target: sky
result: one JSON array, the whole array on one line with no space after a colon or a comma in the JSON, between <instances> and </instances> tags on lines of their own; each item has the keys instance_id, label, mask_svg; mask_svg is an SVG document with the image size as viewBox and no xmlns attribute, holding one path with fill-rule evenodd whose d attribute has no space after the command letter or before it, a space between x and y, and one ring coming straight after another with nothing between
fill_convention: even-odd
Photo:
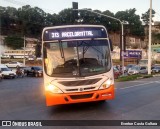
<instances>
[{"instance_id":1,"label":"sky","mask_svg":"<svg viewBox=\"0 0 160 129\"><path fill-rule=\"evenodd\" d=\"M127 9L136 8L136 14L140 15L140 16L148 10L150 6L150 0L0 0L0 6L6 7L9 6L17 8L27 4L31 5L33 7L37 6L38 7L44 10L45 12L53 14L53 13L57 13L66 8L72 8L72 2L78 2L79 9L88 8L90 8L94 10L97 9L101 11L109 10L110 11L114 13L118 12L119 11L124 11ZM160 21L160 0L152 0L152 7L156 12L156 14L154 20L159 21Z\"/></svg>"}]
</instances>

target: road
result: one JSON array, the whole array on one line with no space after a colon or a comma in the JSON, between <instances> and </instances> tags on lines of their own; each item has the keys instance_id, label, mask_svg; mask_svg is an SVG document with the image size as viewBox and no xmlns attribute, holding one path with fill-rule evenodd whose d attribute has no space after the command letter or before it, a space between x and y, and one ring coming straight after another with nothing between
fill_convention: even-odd
<instances>
[{"instance_id":1,"label":"road","mask_svg":"<svg viewBox=\"0 0 160 129\"><path fill-rule=\"evenodd\" d=\"M45 107L45 100L43 82L43 78L25 77L26 78L9 79L5 79L0 82L0 120L7 120L160 120L160 109L159 111L160 103L160 77L157 77L127 82L122 82L116 83L116 96L115 100L107 101L103 103L97 102L84 103L76 104L64 105L49 107ZM86 129L91 129L88 127L65 127L65 129L77 129L81 128ZM120 127L109 127L114 128L120 129ZM56 129L63 127L52 127ZM151 129L151 127L143 127L146 128ZM99 127L91 127L94 129ZM128 127L131 129L136 127ZM105 129L107 127L100 127ZM50 127L45 127L48 128L52 128ZM125 127L121 127L122 129ZM142 129L142 127L139 128Z\"/></svg>"}]
</instances>

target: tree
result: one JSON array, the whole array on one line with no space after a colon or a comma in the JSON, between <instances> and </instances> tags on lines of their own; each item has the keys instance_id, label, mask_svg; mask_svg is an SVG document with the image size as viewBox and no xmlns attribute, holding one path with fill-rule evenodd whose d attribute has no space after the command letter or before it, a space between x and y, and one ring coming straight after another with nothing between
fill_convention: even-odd
<instances>
[{"instance_id":1,"label":"tree","mask_svg":"<svg viewBox=\"0 0 160 129\"><path fill-rule=\"evenodd\" d=\"M90 9L86 9L84 10L79 12L80 14L80 19L82 24L99 24L104 25L107 29L107 30L111 31L109 30L115 30L115 23L118 24L115 22L116 21L110 18L108 18L104 16L90 12L91 11L93 11ZM103 12L102 12L99 10L93 10L95 12L106 15L114 17L114 13L113 13L108 10L107 10ZM90 10L90 11L86 11L86 10Z\"/></svg>"},{"instance_id":2,"label":"tree","mask_svg":"<svg viewBox=\"0 0 160 129\"><path fill-rule=\"evenodd\" d=\"M102 17L101 21L104 26L106 27L108 31L115 31L113 32L120 30L120 27L119 22L116 21L110 18L104 17ZM114 13L113 13L108 10L105 11L101 13L103 13L103 14L108 16L115 17Z\"/></svg>"},{"instance_id":3,"label":"tree","mask_svg":"<svg viewBox=\"0 0 160 129\"><path fill-rule=\"evenodd\" d=\"M143 36L144 34L144 29L142 25L142 22L140 20L140 16L136 14L135 15L136 9L134 8L132 9L127 10L125 11L120 11L115 14L115 17L119 19L125 23L124 27L125 26L126 28L125 29L129 30L129 32L128 30L129 34L139 36Z\"/></svg>"},{"instance_id":4,"label":"tree","mask_svg":"<svg viewBox=\"0 0 160 129\"><path fill-rule=\"evenodd\" d=\"M5 37L4 41L7 46L12 48L13 49L22 49L20 48L24 47L24 39L20 37L14 36L7 36L9 37Z\"/></svg>"},{"instance_id":5,"label":"tree","mask_svg":"<svg viewBox=\"0 0 160 129\"><path fill-rule=\"evenodd\" d=\"M41 47L40 43L37 43L36 47L35 45L35 54L36 58L39 57L41 57Z\"/></svg>"},{"instance_id":6,"label":"tree","mask_svg":"<svg viewBox=\"0 0 160 129\"><path fill-rule=\"evenodd\" d=\"M52 15L48 13L47 13L45 17L45 26L53 26L57 25L59 21L58 20L58 15L56 14L52 14Z\"/></svg>"},{"instance_id":7,"label":"tree","mask_svg":"<svg viewBox=\"0 0 160 129\"><path fill-rule=\"evenodd\" d=\"M40 36L42 29L43 28L45 24L45 20L46 14L43 10L37 7L32 8L30 5L25 5L27 6L22 6L22 7L18 9L18 15L20 28L22 29L22 35L27 35L31 37Z\"/></svg>"},{"instance_id":8,"label":"tree","mask_svg":"<svg viewBox=\"0 0 160 129\"><path fill-rule=\"evenodd\" d=\"M11 34L15 33L15 28L16 30L15 26L17 23L17 12L16 8L10 7L5 7L7 8L3 7L0 6L0 13L1 27L2 27L1 29L1 33L4 35L9 34L7 33Z\"/></svg>"},{"instance_id":9,"label":"tree","mask_svg":"<svg viewBox=\"0 0 160 129\"><path fill-rule=\"evenodd\" d=\"M73 12L71 8L68 8L64 9L57 14L52 14L44 12L41 8L35 7L31 7L30 5L26 5L17 9L12 7L0 7L1 30L2 34L7 35L17 35L22 36L24 35L30 37L34 37L36 38L41 36L42 29L47 26L66 25L71 24L100 24L105 26L109 32L116 32L116 31L120 32L121 28L120 23L112 19L99 15L83 10L84 11L79 11L79 23L75 23L73 16ZM140 20L140 16L135 14L136 10L135 8L124 11L120 11L115 14L111 12L108 10L102 12L102 11L98 10L94 10L95 12L102 13L109 16L115 17L126 23L128 23L128 25L124 25L124 29L128 29L129 34L133 35L137 35L140 36L144 34L142 23ZM92 9L87 9L90 10Z\"/></svg>"},{"instance_id":10,"label":"tree","mask_svg":"<svg viewBox=\"0 0 160 129\"><path fill-rule=\"evenodd\" d=\"M145 25L149 25L150 13L150 9L148 9L148 11L143 14L142 15L141 19L142 19L145 24ZM155 12L152 8L152 19L154 17L155 13ZM152 21L153 23L153 20Z\"/></svg>"},{"instance_id":11,"label":"tree","mask_svg":"<svg viewBox=\"0 0 160 129\"><path fill-rule=\"evenodd\" d=\"M59 24L63 25L72 24L74 23L73 12L71 8L66 8L68 9L65 9L59 12L58 17L57 16L59 23L56 24L60 25Z\"/></svg>"},{"instance_id":12,"label":"tree","mask_svg":"<svg viewBox=\"0 0 160 129\"><path fill-rule=\"evenodd\" d=\"M160 33L152 33L152 43L160 43Z\"/></svg>"}]
</instances>

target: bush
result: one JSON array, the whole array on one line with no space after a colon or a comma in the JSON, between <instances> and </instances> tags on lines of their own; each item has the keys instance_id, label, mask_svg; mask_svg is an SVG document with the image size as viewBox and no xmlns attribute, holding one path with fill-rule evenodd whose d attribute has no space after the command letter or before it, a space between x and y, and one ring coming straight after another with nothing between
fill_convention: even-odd
<instances>
[{"instance_id":1,"label":"bush","mask_svg":"<svg viewBox=\"0 0 160 129\"><path fill-rule=\"evenodd\" d=\"M20 37L14 36L7 36L9 37L5 37L4 41L7 46L12 48L13 49L22 49L20 48L24 47L24 39Z\"/></svg>"},{"instance_id":2,"label":"bush","mask_svg":"<svg viewBox=\"0 0 160 129\"><path fill-rule=\"evenodd\" d=\"M124 76L120 77L116 80L117 82L126 81L130 81L138 79L147 78L154 77L151 75L142 75L138 74L136 75Z\"/></svg>"}]
</instances>

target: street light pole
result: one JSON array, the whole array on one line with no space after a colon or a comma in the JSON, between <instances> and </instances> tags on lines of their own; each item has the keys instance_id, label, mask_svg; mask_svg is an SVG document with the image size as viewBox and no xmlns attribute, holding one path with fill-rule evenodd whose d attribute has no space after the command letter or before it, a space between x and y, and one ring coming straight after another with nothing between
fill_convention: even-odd
<instances>
[{"instance_id":1,"label":"street light pole","mask_svg":"<svg viewBox=\"0 0 160 129\"><path fill-rule=\"evenodd\" d=\"M97 12L91 11L93 10L81 9L74 9L72 10L82 11L86 11L96 14L109 18L117 21L120 22L121 26L121 29L122 33L121 31L122 35L122 40L121 38L122 46L122 54L121 52L122 60L122 75L124 75L124 38L123 40L124 36L124 31L123 22L121 20L114 17L103 14Z\"/></svg>"},{"instance_id":2,"label":"street light pole","mask_svg":"<svg viewBox=\"0 0 160 129\"><path fill-rule=\"evenodd\" d=\"M152 54L151 49L151 34L152 20L152 0L150 0L150 14L149 27L149 37L148 50L148 74L151 74L151 58Z\"/></svg>"},{"instance_id":3,"label":"street light pole","mask_svg":"<svg viewBox=\"0 0 160 129\"><path fill-rule=\"evenodd\" d=\"M121 22L121 26L122 34L122 40L121 38L122 42L121 40L122 44L122 54L121 52L122 60L122 74L124 77L124 31L123 22Z\"/></svg>"}]
</instances>

